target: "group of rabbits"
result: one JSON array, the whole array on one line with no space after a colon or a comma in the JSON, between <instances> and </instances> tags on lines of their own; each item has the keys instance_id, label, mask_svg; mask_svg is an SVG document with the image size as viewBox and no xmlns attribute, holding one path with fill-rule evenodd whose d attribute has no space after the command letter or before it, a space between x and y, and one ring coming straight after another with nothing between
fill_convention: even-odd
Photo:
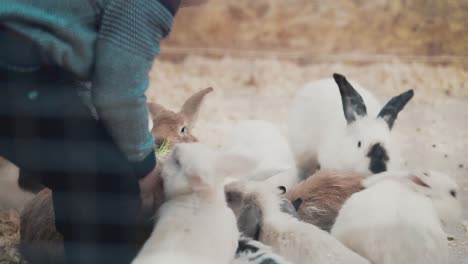
<instances>
[{"instance_id":1,"label":"group of rabbits","mask_svg":"<svg viewBox=\"0 0 468 264\"><path fill-rule=\"evenodd\" d=\"M448 264L448 241L444 228L461 220L461 207L459 199L459 188L455 180L443 173L424 169L402 169L398 144L392 140L392 129L399 113L415 94L412 89L392 98L383 108L372 94L357 83L348 81L343 75L334 73L332 78L315 81L307 84L292 101L288 123L289 133L285 137L276 126L264 120L243 120L230 128L220 149L214 149L198 141L191 133L204 97L214 89L210 88L199 91L185 102L180 112L176 113L154 103L148 103L157 145L168 140L173 144L169 157L159 163L164 192L155 210L153 226L147 233L134 264L158 263L249 264L363 263L384 264ZM21 216L21 254L33 263L63 263L63 247L61 238L54 226L50 191L44 188L24 209Z\"/></svg>"}]
</instances>

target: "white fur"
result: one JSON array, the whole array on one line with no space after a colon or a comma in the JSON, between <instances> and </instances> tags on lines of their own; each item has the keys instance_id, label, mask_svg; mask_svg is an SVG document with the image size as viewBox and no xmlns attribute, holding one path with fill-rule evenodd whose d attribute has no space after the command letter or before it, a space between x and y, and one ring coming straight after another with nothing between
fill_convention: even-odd
<instances>
[{"instance_id":1,"label":"white fur","mask_svg":"<svg viewBox=\"0 0 468 264\"><path fill-rule=\"evenodd\" d=\"M332 230L331 234L337 238L350 248L368 259L373 263L384 264L402 263L423 264L435 264L448 263L448 247L446 235L442 228L441 222L452 223L460 218L461 207L458 199L451 196L450 191L458 191L457 184L446 175L432 171L400 172L393 172L389 171L364 179L362 184L368 188L352 195L345 203L340 211ZM415 184L413 176L419 177L430 188Z\"/></svg>"},{"instance_id":2,"label":"white fur","mask_svg":"<svg viewBox=\"0 0 468 264\"><path fill-rule=\"evenodd\" d=\"M300 221L295 218L280 211L280 199L276 192L271 190L270 186L257 183L244 184L242 188L248 195L253 195L260 208L262 215L261 223L260 240L263 243L270 246L275 252L293 263L300 264L318 263L322 264L333 263L365 264L369 262L350 250L329 234L313 225ZM239 182L234 184L243 184Z\"/></svg>"},{"instance_id":3,"label":"white fur","mask_svg":"<svg viewBox=\"0 0 468 264\"><path fill-rule=\"evenodd\" d=\"M240 169L246 167L241 165L242 159L237 160L231 156L221 155L199 143L186 143L175 146L171 155L165 163L161 174L164 184L164 189L167 200L158 211L159 217L156 227L133 263L196 263L211 264L230 263L236 251L239 235L234 214L227 206L222 185L225 176L233 172L228 166L231 161L236 162Z\"/></svg>"},{"instance_id":4,"label":"white fur","mask_svg":"<svg viewBox=\"0 0 468 264\"><path fill-rule=\"evenodd\" d=\"M390 131L388 126L383 119L377 117L383 106L371 93L356 82L349 81L362 98L366 106L367 116L352 123L348 126L344 116L341 98L338 86L333 78L315 81L307 84L296 96L292 103L289 116L289 142L297 163L301 170L308 170L308 166L320 164L321 169L349 170L363 174L370 175L369 164L370 159L366 155L373 144L380 143L388 152L390 159L387 165L388 169L398 167L399 162L395 144L391 144ZM361 140L361 148L357 147Z\"/></svg>"},{"instance_id":5,"label":"white fur","mask_svg":"<svg viewBox=\"0 0 468 264\"><path fill-rule=\"evenodd\" d=\"M152 118L150 114L148 114L148 125L149 131L152 131L154 125L153 122Z\"/></svg>"},{"instance_id":6,"label":"white fur","mask_svg":"<svg viewBox=\"0 0 468 264\"><path fill-rule=\"evenodd\" d=\"M255 169L246 177L250 180L263 180L275 186L283 185L288 189L298 183L299 179L297 176L295 161L287 140L282 134L280 130L272 123L262 120L244 120L236 124L226 134L222 149L227 153L242 155L254 161L257 165Z\"/></svg>"}]
</instances>

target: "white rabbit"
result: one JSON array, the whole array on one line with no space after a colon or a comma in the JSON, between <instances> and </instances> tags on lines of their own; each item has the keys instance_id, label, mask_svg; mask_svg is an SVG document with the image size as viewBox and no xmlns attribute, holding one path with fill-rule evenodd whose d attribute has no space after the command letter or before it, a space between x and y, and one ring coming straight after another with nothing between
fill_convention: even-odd
<instances>
[{"instance_id":1,"label":"white rabbit","mask_svg":"<svg viewBox=\"0 0 468 264\"><path fill-rule=\"evenodd\" d=\"M230 155L222 155L211 149L199 143L182 143L175 146L170 156L164 165L161 174L165 195L167 200L158 211L159 218L155 228L136 258L132 263L202 263L206 264L213 263L230 263L234 257L237 248L239 235L234 214L227 206L223 186L223 177L234 172L231 168L242 170L247 169L248 165L242 166L243 159ZM232 166L233 162L237 166Z\"/></svg>"},{"instance_id":2,"label":"white rabbit","mask_svg":"<svg viewBox=\"0 0 468 264\"><path fill-rule=\"evenodd\" d=\"M280 210L280 198L277 192L271 189L271 186L255 182L250 182L236 181L225 186L226 195L229 207L233 210L237 218L239 230L245 235L255 239L269 246L278 254L282 256L287 260L297 264L306 264L315 263L319 264L338 263L361 264L369 263L367 260L347 248L336 239L326 232L313 225L301 221L285 213Z\"/></svg>"},{"instance_id":3,"label":"white rabbit","mask_svg":"<svg viewBox=\"0 0 468 264\"><path fill-rule=\"evenodd\" d=\"M461 220L461 206L457 197L458 189L456 182L446 175L434 171L396 172L388 171L368 178L362 181L366 189L351 196L344 204L330 233L357 253L369 259L372 263L381 264L408 263L415 264L439 264L448 263L448 244L447 237L442 227L442 223L451 224Z\"/></svg>"},{"instance_id":4,"label":"white rabbit","mask_svg":"<svg viewBox=\"0 0 468 264\"><path fill-rule=\"evenodd\" d=\"M302 177L306 179L316 168L352 171L368 175L377 173L400 166L397 144L391 141L391 131L398 114L410 100L414 94L413 90L409 90L391 99L383 108L376 98L368 91L355 82L348 82L344 76L335 73L332 79L324 79L308 83L296 96L291 105L289 123L289 141Z\"/></svg>"},{"instance_id":5,"label":"white rabbit","mask_svg":"<svg viewBox=\"0 0 468 264\"><path fill-rule=\"evenodd\" d=\"M226 134L222 148L225 152L244 156L256 162L258 166L250 173L246 177L250 180L264 181L274 186L283 186L288 189L298 183L299 179L297 173L295 161L287 140L276 126L268 121L260 120L243 120L234 125Z\"/></svg>"}]
</instances>

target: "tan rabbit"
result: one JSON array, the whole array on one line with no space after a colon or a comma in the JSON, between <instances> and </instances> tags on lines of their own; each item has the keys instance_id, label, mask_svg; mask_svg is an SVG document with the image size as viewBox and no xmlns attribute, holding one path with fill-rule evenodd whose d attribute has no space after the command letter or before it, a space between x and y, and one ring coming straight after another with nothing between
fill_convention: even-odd
<instances>
[{"instance_id":1,"label":"tan rabbit","mask_svg":"<svg viewBox=\"0 0 468 264\"><path fill-rule=\"evenodd\" d=\"M182 142L194 142L198 139L192 134L192 130L197 120L200 108L205 95L213 91L213 88L209 87L198 92L189 97L182 106L180 111L177 113L167 109L159 104L152 102L148 102L148 108L151 115L152 121L155 126L152 127L151 131L155 139L155 144L160 145L166 140L170 145Z\"/></svg>"},{"instance_id":2,"label":"tan rabbit","mask_svg":"<svg viewBox=\"0 0 468 264\"><path fill-rule=\"evenodd\" d=\"M336 170L319 170L308 178L292 188L287 193L287 197L294 205L296 200L301 199L300 205L298 205L297 212L301 220L308 223L313 224L322 229L329 232L333 225L340 209L343 204L351 195L364 189L361 182L364 178L362 175L356 173L335 171Z\"/></svg>"},{"instance_id":3,"label":"tan rabbit","mask_svg":"<svg viewBox=\"0 0 468 264\"><path fill-rule=\"evenodd\" d=\"M62 237L55 227L54 216L54 212L52 202L52 194L50 190L46 188L39 191L37 195L26 205L21 213L21 240L20 251L24 258L35 263L64 263L64 257ZM199 110L203 100L204 96L214 89L210 87L197 92L187 99L178 113L168 110L162 106L149 101L148 106L153 122L152 132L155 137L156 144L161 144L165 141L171 144L183 142L194 142L198 139L190 133L196 122ZM140 232L137 239L142 244L150 234L154 224L146 218L142 220ZM155 201L153 211L155 212L163 202L164 197L162 192L155 195ZM156 169L160 171L163 161L159 157Z\"/></svg>"}]
</instances>

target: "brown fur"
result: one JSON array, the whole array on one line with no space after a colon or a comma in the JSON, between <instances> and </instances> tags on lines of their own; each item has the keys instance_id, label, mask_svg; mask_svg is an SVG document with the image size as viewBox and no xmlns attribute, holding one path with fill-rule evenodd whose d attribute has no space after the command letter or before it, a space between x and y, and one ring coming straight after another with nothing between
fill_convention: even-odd
<instances>
[{"instance_id":1,"label":"brown fur","mask_svg":"<svg viewBox=\"0 0 468 264\"><path fill-rule=\"evenodd\" d=\"M365 189L361 184L362 176L354 173L326 170L320 170L291 189L287 195L289 200L293 201L300 197L303 201L298 210L298 214L303 221L313 224L324 230L329 231L333 225L340 209L344 202L354 193Z\"/></svg>"},{"instance_id":2,"label":"brown fur","mask_svg":"<svg viewBox=\"0 0 468 264\"><path fill-rule=\"evenodd\" d=\"M55 228L54 213L52 202L52 192L48 189L43 189L24 208L21 214L20 237L21 237L20 252L25 259L33 261L33 263L63 263L64 254L63 241L62 237Z\"/></svg>"},{"instance_id":3,"label":"brown fur","mask_svg":"<svg viewBox=\"0 0 468 264\"><path fill-rule=\"evenodd\" d=\"M164 141L168 141L171 145L182 142L193 142L198 141L196 137L192 135L192 130L197 120L199 111L205 95L213 91L213 88L209 87L194 94L186 100L178 113L166 109L162 106L153 102L148 102L148 108L153 120L154 127L151 132L155 138L155 143L160 146ZM185 133L182 133L182 128L185 128Z\"/></svg>"},{"instance_id":4,"label":"brown fur","mask_svg":"<svg viewBox=\"0 0 468 264\"><path fill-rule=\"evenodd\" d=\"M197 138L190 134L187 126L187 122L183 116L178 115L173 112L168 110L164 110L163 112L159 114L153 119L153 123L156 124L153 128L151 132L155 138L155 143L160 146L164 141L168 141L171 145L182 142L193 142L197 141ZM185 126L186 135L179 134L179 131Z\"/></svg>"}]
</instances>

